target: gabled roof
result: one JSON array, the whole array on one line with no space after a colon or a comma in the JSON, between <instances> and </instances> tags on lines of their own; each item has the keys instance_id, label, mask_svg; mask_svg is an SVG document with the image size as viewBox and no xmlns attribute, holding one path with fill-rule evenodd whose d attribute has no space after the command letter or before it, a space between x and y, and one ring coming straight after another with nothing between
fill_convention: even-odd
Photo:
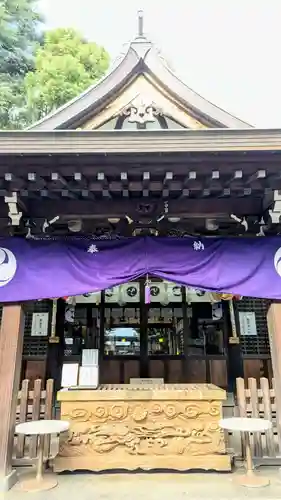
<instances>
[{"instance_id":1,"label":"gabled roof","mask_svg":"<svg viewBox=\"0 0 281 500\"><path fill-rule=\"evenodd\" d=\"M144 35L135 38L130 44L125 54L104 78L90 87L80 95L45 117L30 127L31 130L37 130L74 129L79 127L92 116L102 110L116 95L139 75L147 74L180 103L189 114L208 127L215 128L232 128L236 129L251 128L250 125L226 112L205 99L190 88L173 73L155 47Z\"/></svg>"}]
</instances>

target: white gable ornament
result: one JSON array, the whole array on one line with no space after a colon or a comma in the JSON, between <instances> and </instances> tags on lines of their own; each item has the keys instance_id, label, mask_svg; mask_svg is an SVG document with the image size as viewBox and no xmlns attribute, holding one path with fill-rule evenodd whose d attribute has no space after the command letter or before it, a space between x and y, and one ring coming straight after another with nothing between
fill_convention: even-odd
<instances>
[{"instance_id":1,"label":"white gable ornament","mask_svg":"<svg viewBox=\"0 0 281 500\"><path fill-rule=\"evenodd\" d=\"M155 122L155 117L162 114L162 111L158 108L154 102L146 100L141 97L137 97L121 111L120 115L127 116L129 117L128 120L131 123L135 123L142 124L151 123Z\"/></svg>"}]
</instances>

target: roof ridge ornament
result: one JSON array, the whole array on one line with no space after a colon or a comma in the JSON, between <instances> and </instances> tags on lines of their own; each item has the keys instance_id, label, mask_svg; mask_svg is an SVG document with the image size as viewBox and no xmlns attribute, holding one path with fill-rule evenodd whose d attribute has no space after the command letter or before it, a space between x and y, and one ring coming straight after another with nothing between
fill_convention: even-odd
<instances>
[{"instance_id":1,"label":"roof ridge ornament","mask_svg":"<svg viewBox=\"0 0 281 500\"><path fill-rule=\"evenodd\" d=\"M143 29L144 25L144 21L143 19L144 15L143 10L139 10L138 13L138 37L140 38L144 38L144 31Z\"/></svg>"}]
</instances>

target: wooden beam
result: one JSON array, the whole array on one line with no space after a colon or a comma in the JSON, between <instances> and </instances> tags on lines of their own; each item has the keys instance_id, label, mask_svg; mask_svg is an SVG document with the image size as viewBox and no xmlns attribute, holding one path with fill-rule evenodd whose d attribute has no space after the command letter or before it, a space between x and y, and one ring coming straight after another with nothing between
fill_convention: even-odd
<instances>
[{"instance_id":1,"label":"wooden beam","mask_svg":"<svg viewBox=\"0 0 281 500\"><path fill-rule=\"evenodd\" d=\"M63 189L61 192L61 194L62 198L75 199L77 198L73 192L67 189Z\"/></svg>"},{"instance_id":2,"label":"wooden beam","mask_svg":"<svg viewBox=\"0 0 281 500\"><path fill-rule=\"evenodd\" d=\"M15 420L18 394L20 378L24 331L24 315L22 306L19 304L3 305L3 307L0 336L0 398L1 402L0 409L0 489L4 491L12 487L16 480L16 475L12 468L12 455L14 436Z\"/></svg>"},{"instance_id":3,"label":"wooden beam","mask_svg":"<svg viewBox=\"0 0 281 500\"><path fill-rule=\"evenodd\" d=\"M264 181L267 177L267 173L265 169L258 169L254 174L250 175L245 179L244 184L248 184L247 185L256 183L256 181Z\"/></svg>"},{"instance_id":4,"label":"wooden beam","mask_svg":"<svg viewBox=\"0 0 281 500\"><path fill-rule=\"evenodd\" d=\"M238 170L233 171L227 180L225 180L223 184L225 188L226 187L230 187L231 189L235 186L243 186L243 170L239 169L240 170L236 169Z\"/></svg>"},{"instance_id":5,"label":"wooden beam","mask_svg":"<svg viewBox=\"0 0 281 500\"><path fill-rule=\"evenodd\" d=\"M31 191L43 189L46 185L46 183L45 179L38 175L37 173L33 172L29 172L27 175L27 181L26 186L27 184L27 189L30 189Z\"/></svg>"},{"instance_id":6,"label":"wooden beam","mask_svg":"<svg viewBox=\"0 0 281 500\"><path fill-rule=\"evenodd\" d=\"M150 172L143 172L142 179L142 193L143 197L149 197L149 190L150 176Z\"/></svg>"},{"instance_id":7,"label":"wooden beam","mask_svg":"<svg viewBox=\"0 0 281 500\"><path fill-rule=\"evenodd\" d=\"M52 172L51 175L51 181L49 184L50 186L54 186L55 187L60 188L63 186L68 187L68 183L65 178L60 175L60 174L56 172Z\"/></svg>"},{"instance_id":8,"label":"wooden beam","mask_svg":"<svg viewBox=\"0 0 281 500\"><path fill-rule=\"evenodd\" d=\"M202 190L203 186L202 183L202 179L200 180L198 180L198 176L196 171L192 170L193 171L189 171L187 176L183 179L183 187L188 189L191 191L198 191Z\"/></svg>"},{"instance_id":9,"label":"wooden beam","mask_svg":"<svg viewBox=\"0 0 281 500\"><path fill-rule=\"evenodd\" d=\"M92 218L113 217L122 217L128 214L138 213L138 208L143 202L143 198L128 199L124 198L117 200L110 200L106 199L94 201L95 200L72 200L67 203L63 200L42 200L39 204L34 200L30 200L29 205L29 216L36 218L47 217L51 218L58 215L69 217L78 216ZM217 198L201 199L181 198L177 200L169 200L169 215L176 214L182 216L187 216L206 215L206 217L210 217L214 215L235 213L237 215L256 215L261 213L262 209L262 200L258 198L244 198L231 197L227 198ZM162 213L163 203L158 199L148 198L146 203L159 207L159 212ZM0 204L0 218L1 216L1 206Z\"/></svg>"},{"instance_id":10,"label":"wooden beam","mask_svg":"<svg viewBox=\"0 0 281 500\"><path fill-rule=\"evenodd\" d=\"M71 183L69 183L69 188L75 190L77 190L88 189L88 185L89 183L87 178L80 172L74 172L73 175L73 182Z\"/></svg>"}]
</instances>

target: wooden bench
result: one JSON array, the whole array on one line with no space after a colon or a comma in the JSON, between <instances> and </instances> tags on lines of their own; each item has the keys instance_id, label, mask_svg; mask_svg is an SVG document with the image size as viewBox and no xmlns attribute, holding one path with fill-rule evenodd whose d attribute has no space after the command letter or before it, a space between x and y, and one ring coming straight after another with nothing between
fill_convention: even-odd
<instances>
[{"instance_id":1,"label":"wooden bench","mask_svg":"<svg viewBox=\"0 0 281 500\"><path fill-rule=\"evenodd\" d=\"M51 379L47 380L45 389L43 387L42 380L35 380L33 388L30 389L30 380L23 380L21 388L18 394L18 401L15 419L15 424L26 422L33 420L46 419L52 419L53 415L53 393L54 381ZM13 459L13 465L21 465L33 462L37 455L37 436L28 437L22 436L15 436L14 442ZM48 457L51 455L50 444L50 438L46 438L45 443L45 456Z\"/></svg>"}]
</instances>

